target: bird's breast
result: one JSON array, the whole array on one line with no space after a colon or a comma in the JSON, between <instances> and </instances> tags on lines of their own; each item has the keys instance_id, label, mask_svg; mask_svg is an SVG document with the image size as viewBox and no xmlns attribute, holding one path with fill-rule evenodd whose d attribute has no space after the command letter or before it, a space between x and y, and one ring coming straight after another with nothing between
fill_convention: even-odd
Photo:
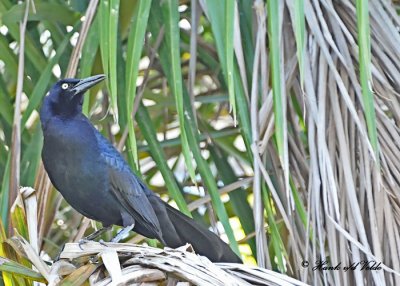
<instances>
[{"instance_id":1,"label":"bird's breast","mask_svg":"<svg viewBox=\"0 0 400 286\"><path fill-rule=\"evenodd\" d=\"M92 127L80 122L64 122L61 120L55 120L49 123L44 135L44 144L42 153L42 157L45 168L53 184L71 206L86 216L107 223L107 220L119 216L119 212L111 210L109 203L113 200L112 196L108 190L108 175L105 167L105 163L101 158L99 148Z\"/></svg>"},{"instance_id":2,"label":"bird's breast","mask_svg":"<svg viewBox=\"0 0 400 286\"><path fill-rule=\"evenodd\" d=\"M93 167L97 165L98 161L97 159L100 154L96 143L96 139L91 128L85 124L78 124L81 122L69 121L65 122L61 120L54 120L54 122L50 122L44 136L43 159L51 167L50 172L55 172L59 169L64 169L74 173L82 172L85 176L89 170L93 173Z\"/></svg>"}]
</instances>

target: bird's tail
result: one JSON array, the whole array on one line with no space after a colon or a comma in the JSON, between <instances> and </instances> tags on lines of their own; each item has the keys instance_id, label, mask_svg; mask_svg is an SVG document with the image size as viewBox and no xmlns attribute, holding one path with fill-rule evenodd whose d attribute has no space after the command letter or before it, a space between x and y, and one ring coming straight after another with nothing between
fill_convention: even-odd
<instances>
[{"instance_id":1,"label":"bird's tail","mask_svg":"<svg viewBox=\"0 0 400 286\"><path fill-rule=\"evenodd\" d=\"M192 219L169 205L165 203L167 213L169 218L173 225L177 235L180 239L182 244L189 243L192 245L196 253L206 256L213 262L223 262L242 263L241 259L233 252L229 245L222 241L217 235L210 231L202 225ZM176 237L176 235L171 236L166 234L164 237L166 244L172 247L176 247L176 239L169 239L169 237ZM169 229L170 232L174 230Z\"/></svg>"}]
</instances>

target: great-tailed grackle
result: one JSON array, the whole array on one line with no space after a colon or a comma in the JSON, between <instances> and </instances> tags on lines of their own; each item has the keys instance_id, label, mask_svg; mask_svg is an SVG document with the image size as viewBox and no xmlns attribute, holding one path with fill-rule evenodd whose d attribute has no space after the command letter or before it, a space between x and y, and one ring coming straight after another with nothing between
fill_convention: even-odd
<instances>
[{"instance_id":1,"label":"great-tailed grackle","mask_svg":"<svg viewBox=\"0 0 400 286\"><path fill-rule=\"evenodd\" d=\"M155 238L169 247L178 247L187 243L191 243L196 252L207 257L213 262L241 262L240 258L216 235L201 225L164 202L150 190L146 186L140 179L135 176L121 155L106 138L101 135L82 112L83 94L90 88L104 79L105 75L98 75L83 79L64 79L57 82L50 90L44 101L40 112L40 116L44 137L42 156L44 166L53 184L71 206L87 217L102 222L103 226L117 225L132 229L138 233L150 238Z\"/></svg>"}]
</instances>

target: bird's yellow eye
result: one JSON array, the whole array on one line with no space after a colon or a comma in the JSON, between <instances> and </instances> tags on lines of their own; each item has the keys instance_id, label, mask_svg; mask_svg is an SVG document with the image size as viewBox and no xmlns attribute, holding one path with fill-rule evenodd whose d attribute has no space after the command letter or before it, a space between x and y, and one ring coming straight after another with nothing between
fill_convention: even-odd
<instances>
[{"instance_id":1,"label":"bird's yellow eye","mask_svg":"<svg viewBox=\"0 0 400 286\"><path fill-rule=\"evenodd\" d=\"M69 86L67 83L63 83L61 87L62 87L62 89L66 90Z\"/></svg>"}]
</instances>

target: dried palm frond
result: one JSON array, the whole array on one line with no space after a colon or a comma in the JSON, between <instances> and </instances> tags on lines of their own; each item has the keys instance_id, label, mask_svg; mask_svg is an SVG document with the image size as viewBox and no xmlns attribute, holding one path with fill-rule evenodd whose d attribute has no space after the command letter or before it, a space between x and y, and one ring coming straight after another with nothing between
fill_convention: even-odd
<instances>
[{"instance_id":1,"label":"dried palm frond","mask_svg":"<svg viewBox=\"0 0 400 286\"><path fill-rule=\"evenodd\" d=\"M363 1L304 0L304 45L297 39L300 22L298 4L303 1L287 0L279 1L275 11L272 6L265 7L263 1L256 1L257 25L257 43L253 76L253 81L261 80L263 85L268 87L269 74L280 74L281 95L287 101L282 110L286 127L283 144L287 144L287 154L281 152L272 136L277 129L277 110L273 108L277 89L262 90L263 96L262 101L255 95L251 100L255 138L253 146L254 164L254 192L261 192L259 183L266 184L274 201L273 205L282 218L288 233L286 250L291 252L287 270L301 276L303 281L312 281L316 284L368 284L400 283L400 242L399 238L400 166L399 92L400 82L400 36L398 30L400 19L388 1L381 0ZM280 49L278 68L262 69L264 53L272 56L274 45L265 46L267 12L269 17L278 17L277 29L268 32L269 40L273 41L272 35L277 32ZM326 261L328 266L357 264L366 261L381 263L382 269L378 271L328 271L312 271L319 261ZM368 40L365 47L361 39L371 31L371 65L361 66L360 53L369 54ZM263 249L263 225L258 223L258 250ZM369 66L371 74L366 85L362 84L362 75ZM363 31L359 21L369 21L370 25ZM365 2L369 2L369 14L359 14L360 9L368 9ZM256 208L258 219L264 216L264 209ZM377 139L373 134L372 120L377 124ZM269 202L258 199L255 205L265 203L267 210ZM372 111L367 108L368 100L372 100ZM301 200L293 207L294 197ZM290 178L286 173L287 163L290 170ZM311 264L307 267L301 267L304 261ZM252 85L256 94L258 85ZM290 188L286 187L288 179L291 183ZM273 24L269 18L267 26ZM303 206L308 212L302 212Z\"/></svg>"},{"instance_id":2,"label":"dried palm frond","mask_svg":"<svg viewBox=\"0 0 400 286\"><path fill-rule=\"evenodd\" d=\"M71 283L76 286L88 280L93 285L99 286L112 285L129 285L140 283L155 285L184 285L178 283L187 282L194 285L282 285L307 285L297 280L285 275L261 268L231 263L212 263L205 257L197 255L191 251L191 246L189 245L176 249L167 248L161 249L147 246L124 243L87 242L81 245L77 243L70 243L66 244L58 260L49 268L35 252L28 242L21 237L14 237L8 242L28 258L48 282L48 285L63 285L63 283Z\"/></svg>"},{"instance_id":3,"label":"dried palm frond","mask_svg":"<svg viewBox=\"0 0 400 286\"><path fill-rule=\"evenodd\" d=\"M130 285L139 283L141 285L181 285L185 282L195 285L307 285L286 275L257 267L231 263L212 263L208 258L195 254L190 244L176 249L167 248L161 249L148 246L128 243L111 243L90 241L82 244L76 243L66 243L56 261L49 261L44 252L39 253L37 242L37 203L35 189L22 187L13 208L14 221L18 221L26 227L26 229L20 228L29 238L30 242L19 234L2 242L2 249L15 252L15 261L0 257L0 270L11 273L16 277L22 277L34 281L45 282L49 285L80 285L88 281L93 285L99 286L106 285ZM19 263L23 258L27 259L33 267L29 269L27 264Z\"/></svg>"}]
</instances>

